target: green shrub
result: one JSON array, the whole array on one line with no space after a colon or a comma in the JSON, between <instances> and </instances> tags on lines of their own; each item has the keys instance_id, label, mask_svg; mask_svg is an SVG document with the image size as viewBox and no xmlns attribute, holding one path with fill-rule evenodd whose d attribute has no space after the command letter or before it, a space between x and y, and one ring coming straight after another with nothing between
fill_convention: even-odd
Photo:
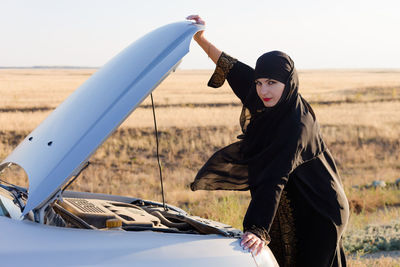
<instances>
[{"instance_id":1,"label":"green shrub","mask_svg":"<svg viewBox=\"0 0 400 267\"><path fill-rule=\"evenodd\" d=\"M368 225L363 229L348 231L343 238L343 243L345 250L349 253L370 253L380 251L385 251L400 250L400 220L393 220L390 224L380 225Z\"/></svg>"}]
</instances>

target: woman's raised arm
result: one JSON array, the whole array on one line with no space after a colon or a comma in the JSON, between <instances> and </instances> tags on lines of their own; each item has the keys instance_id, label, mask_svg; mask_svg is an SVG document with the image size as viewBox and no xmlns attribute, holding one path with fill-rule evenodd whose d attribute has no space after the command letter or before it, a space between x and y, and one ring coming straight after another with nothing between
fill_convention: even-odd
<instances>
[{"instance_id":1,"label":"woman's raised arm","mask_svg":"<svg viewBox=\"0 0 400 267\"><path fill-rule=\"evenodd\" d=\"M204 30L203 30L196 33L193 38L200 46L206 53L211 60L216 64L219 58L222 53L222 51L220 50L205 38L204 34ZM205 21L198 15L191 15L186 18L186 19L190 20L194 20L196 24L198 24L205 25Z\"/></svg>"}]
</instances>

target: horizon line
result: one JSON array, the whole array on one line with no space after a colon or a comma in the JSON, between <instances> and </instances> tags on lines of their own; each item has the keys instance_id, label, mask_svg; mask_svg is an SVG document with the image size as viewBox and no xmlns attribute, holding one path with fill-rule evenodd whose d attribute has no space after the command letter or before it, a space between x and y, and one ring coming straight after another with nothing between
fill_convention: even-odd
<instances>
[{"instance_id":1,"label":"horizon line","mask_svg":"<svg viewBox=\"0 0 400 267\"><path fill-rule=\"evenodd\" d=\"M33 66L0 66L0 69L99 69L103 66L85 66L53 65L35 65ZM396 71L400 71L400 68L392 67L351 67L342 67L344 68L336 67L328 67L326 68L301 68L297 70L302 71L314 71L329 70L333 71L346 70L362 70L366 71L377 70ZM179 68L176 70L195 71L213 71L215 68L200 68L196 69L190 68Z\"/></svg>"}]
</instances>

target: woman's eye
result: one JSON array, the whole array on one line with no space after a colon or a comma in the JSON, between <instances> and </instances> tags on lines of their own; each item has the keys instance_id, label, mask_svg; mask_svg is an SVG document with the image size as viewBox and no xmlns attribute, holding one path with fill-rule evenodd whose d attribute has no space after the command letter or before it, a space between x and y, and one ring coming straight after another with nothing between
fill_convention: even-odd
<instances>
[{"instance_id":1,"label":"woman's eye","mask_svg":"<svg viewBox=\"0 0 400 267\"><path fill-rule=\"evenodd\" d=\"M261 84L261 82L257 81L255 81L255 84L258 86L262 85Z\"/></svg>"},{"instance_id":2,"label":"woman's eye","mask_svg":"<svg viewBox=\"0 0 400 267\"><path fill-rule=\"evenodd\" d=\"M275 81L268 81L268 85L272 85L276 83Z\"/></svg>"}]
</instances>

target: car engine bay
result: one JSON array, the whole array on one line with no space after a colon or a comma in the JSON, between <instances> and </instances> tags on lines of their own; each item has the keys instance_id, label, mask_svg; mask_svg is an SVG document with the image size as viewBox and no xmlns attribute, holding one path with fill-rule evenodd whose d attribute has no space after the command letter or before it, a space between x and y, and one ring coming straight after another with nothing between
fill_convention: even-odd
<instances>
[{"instance_id":1,"label":"car engine bay","mask_svg":"<svg viewBox=\"0 0 400 267\"><path fill-rule=\"evenodd\" d=\"M181 213L171 208L164 209L163 205L152 202L148 202L139 199L131 203L127 203L115 201L99 199L69 198L63 198L55 210L63 217L68 217L59 209L60 205L66 211L74 215L90 225L98 229L107 229L116 227L107 227L108 222L117 220L121 222L120 229L128 231L140 231L149 230L161 232L213 234L220 234L230 236L236 236L234 232L239 231L230 226L213 221Z\"/></svg>"},{"instance_id":2,"label":"car engine bay","mask_svg":"<svg viewBox=\"0 0 400 267\"><path fill-rule=\"evenodd\" d=\"M111 196L107 199L103 194L101 198L96 198L96 194L78 192L79 194L88 197L71 197L66 191L66 195L50 204L45 210L45 224L62 227L101 230L144 231L150 231L172 233L199 234L215 234L232 237L240 237L241 231L225 224L195 216L191 216L178 208L169 205L165 206L161 203L134 198L122 201L114 200L119 196ZM1 185L0 192L0 203L7 201L14 204L14 205L1 208L5 209L17 209L21 212L26 201L27 194L25 189L18 187ZM24 219L34 221L31 211ZM8 212L3 212L4 216L11 217Z\"/></svg>"}]
</instances>

